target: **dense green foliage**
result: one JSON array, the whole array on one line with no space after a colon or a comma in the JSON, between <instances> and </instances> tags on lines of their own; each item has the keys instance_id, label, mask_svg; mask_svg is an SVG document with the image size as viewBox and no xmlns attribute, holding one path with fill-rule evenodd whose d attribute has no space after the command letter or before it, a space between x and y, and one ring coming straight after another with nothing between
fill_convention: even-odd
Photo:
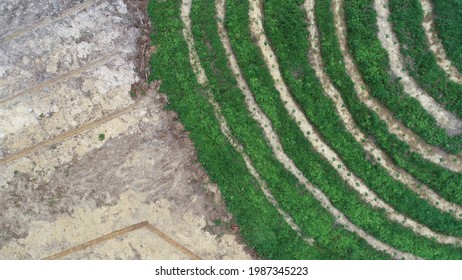
<instances>
[{"instance_id":1,"label":"dense green foliage","mask_svg":"<svg viewBox=\"0 0 462 280\"><path fill-rule=\"evenodd\" d=\"M251 160L281 206L310 237L314 237L316 241L312 250L316 249L323 252L322 258L344 258L367 259L385 258L385 256L373 250L362 240L353 234L335 225L334 219L303 187L299 185L295 177L285 170L281 163L275 159L271 149L266 142L261 129L258 125L250 116L244 101L244 96L237 86L233 74L227 65L227 58L219 38L214 16L214 3L210 1L194 1L191 15L196 46L203 66L208 77L214 93L214 99L220 103L223 113L236 136L243 145L246 153L250 156Z\"/></svg>"},{"instance_id":2,"label":"dense green foliage","mask_svg":"<svg viewBox=\"0 0 462 280\"><path fill-rule=\"evenodd\" d=\"M303 0L287 0L283 3L275 4L273 0L265 0L265 22L268 38L275 50L275 54L279 61L284 79L289 87L297 102L304 111L309 119L316 127L326 143L337 152L349 169L364 181L366 185L387 203L403 214L422 223L439 232L458 236L462 235L462 223L449 214L444 213L430 205L427 201L421 199L412 191L389 175L387 171L373 160L364 151L361 146L346 129L340 119L330 98L323 94L323 90L310 65L307 57L308 51L307 31L304 22L303 10L296 8L303 4Z\"/></svg>"},{"instance_id":3,"label":"dense green foliage","mask_svg":"<svg viewBox=\"0 0 462 280\"><path fill-rule=\"evenodd\" d=\"M181 0L161 1L151 0L148 9L154 27L152 38L158 50L151 58L152 72L149 80L162 80L161 91L168 95L169 101L167 108L176 111L195 145L199 161L207 171L212 181L218 184L229 209L234 216L248 245L266 259L383 259L391 257L371 248L366 242L336 223L334 219L319 203L274 156L258 124L251 118L242 94L227 63L227 58L218 35L216 20L224 20L232 45L244 76L252 90L258 104L271 120L274 129L279 136L284 150L309 181L325 193L333 204L355 224L380 240L402 251L432 259L462 259L462 248L442 245L433 240L422 237L396 223L390 222L384 212L373 209L358 196L339 176L336 170L316 152L285 109L257 46L253 42L249 31L248 0L227 0L227 18L216 19L214 1L196 0L192 2L191 18L196 48L210 84L205 88L198 84L190 64L187 45L183 37L180 10ZM339 154L351 170L363 179L368 186L399 211L439 231L454 235L462 235L462 226L449 215L434 208L392 178L365 153L343 126L330 99L326 97L307 59L308 41L301 0L266 0L264 24L267 34L279 60L283 76L301 107L328 144ZM433 184L452 183L457 175L424 161L388 132L384 123L358 100L342 63L334 32L323 37L322 48L327 70L344 96L346 104L363 129L375 137L378 143L402 166ZM234 136L243 146L260 176L265 181L281 208L289 214L305 235L315 240L314 246L308 246L287 224L261 191L255 179L249 173L243 160L221 132L208 97L218 102ZM329 1L319 1L316 10L318 17L328 21L331 16L328 6ZM333 21L320 28L323 35L332 28ZM458 193L456 199L462 200L460 193L451 185L451 191ZM448 195L449 191L440 186L438 190ZM422 175L427 168L431 173Z\"/></svg>"},{"instance_id":4,"label":"dense green foliage","mask_svg":"<svg viewBox=\"0 0 462 280\"><path fill-rule=\"evenodd\" d=\"M423 16L423 11L418 0L389 0L390 15L390 19L393 25L393 29L400 43L401 49L408 71L418 82L420 86L438 102L444 105L447 110L453 112L460 117L462 117L462 86L450 80L442 69L437 64L435 57L428 47L424 30L422 26Z\"/></svg>"},{"instance_id":5,"label":"dense green foliage","mask_svg":"<svg viewBox=\"0 0 462 280\"><path fill-rule=\"evenodd\" d=\"M153 44L160 46L158 50L151 58L152 70L150 80L160 79L163 81L161 91L168 93L170 104L168 108L177 111L180 119L190 133L190 137L195 144L199 160L206 169L212 181L218 183L229 208L240 226L242 234L246 239L250 247L255 248L262 257L284 259L307 258L321 257L304 243L284 221L276 210L266 199L261 191L257 188L253 177L249 174L243 161L221 133L211 107L198 84L189 63L188 50L181 31L182 25L179 15L179 0L160 2L154 0L149 2L148 13L156 27L152 35Z\"/></svg>"},{"instance_id":6,"label":"dense green foliage","mask_svg":"<svg viewBox=\"0 0 462 280\"><path fill-rule=\"evenodd\" d=\"M378 99L390 109L398 119L429 143L441 147L449 152L456 153L461 151L462 145L462 136L451 137L442 129L438 127L433 117L430 116L415 99L406 95L398 79L390 75L391 71L386 51L382 48L377 36L376 13L374 9L372 0L347 0L344 5L347 24L347 36L350 49L358 67L371 91L371 94Z\"/></svg>"},{"instance_id":7,"label":"dense green foliage","mask_svg":"<svg viewBox=\"0 0 462 280\"><path fill-rule=\"evenodd\" d=\"M462 204L462 192L459 191L462 186L462 175L448 170L425 160L418 154L411 152L407 144L401 141L395 136L389 133L387 126L377 115L360 101L356 94L353 83L347 74L338 42L335 33L335 29L332 12L330 8L330 1L316 1L316 20L320 34L320 46L324 62L326 66L326 70L335 86L338 88L348 109L358 125L365 134L371 139L375 139L376 144L392 158L396 164L427 185L449 201Z\"/></svg>"},{"instance_id":8,"label":"dense green foliage","mask_svg":"<svg viewBox=\"0 0 462 280\"><path fill-rule=\"evenodd\" d=\"M458 0L431 0L435 17L436 27L438 35L442 41L446 52L449 58L461 73L462 71L462 1Z\"/></svg>"},{"instance_id":9,"label":"dense green foliage","mask_svg":"<svg viewBox=\"0 0 462 280\"><path fill-rule=\"evenodd\" d=\"M247 1L237 0L232 1L227 0L228 15L225 21L232 44L244 75L260 106L270 119L276 132L279 136L285 151L307 178L310 181L326 194L334 205L349 217L351 221L379 239L403 251L410 252L426 258L460 258L462 254L461 249L450 246L443 246L433 241L416 235L409 230L389 221L383 212L373 210L359 198L357 193L346 185L338 175L334 168L324 161L318 153L314 152L312 146L305 139L302 133L286 111L265 65L258 48L253 43L247 26L249 25L247 14L248 5ZM303 13L299 8L293 9L295 7L290 5L291 9L283 9L291 14L290 18L287 14L279 15L286 19L291 18L296 15L303 17ZM303 21L294 26L294 23L285 25L289 28L304 28ZM271 2L266 1L266 7ZM287 34L290 30L283 30Z\"/></svg>"}]
</instances>

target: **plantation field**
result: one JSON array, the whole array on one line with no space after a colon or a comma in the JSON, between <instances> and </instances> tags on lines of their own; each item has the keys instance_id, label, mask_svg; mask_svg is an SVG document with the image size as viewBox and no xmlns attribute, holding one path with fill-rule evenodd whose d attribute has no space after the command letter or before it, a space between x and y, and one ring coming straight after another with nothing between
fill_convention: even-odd
<instances>
[{"instance_id":1,"label":"plantation field","mask_svg":"<svg viewBox=\"0 0 462 280\"><path fill-rule=\"evenodd\" d=\"M161 81L160 91L168 97L166 109L175 111L194 144L198 160L219 188L229 210L236 220L247 246L264 259L462 259L462 79L459 70L461 60L455 45L460 38L451 39L460 29L460 17L439 0L284 0L150 0L147 12L152 22L151 39L156 51L152 55L150 81Z\"/></svg>"}]
</instances>

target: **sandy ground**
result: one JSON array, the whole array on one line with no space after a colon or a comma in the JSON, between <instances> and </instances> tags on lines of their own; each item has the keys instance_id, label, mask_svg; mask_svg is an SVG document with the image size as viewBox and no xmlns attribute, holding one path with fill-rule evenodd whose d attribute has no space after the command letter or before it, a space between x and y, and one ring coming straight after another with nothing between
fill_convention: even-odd
<instances>
[{"instance_id":1,"label":"sandy ground","mask_svg":"<svg viewBox=\"0 0 462 280\"><path fill-rule=\"evenodd\" d=\"M63 251L62 258L83 259L189 259L188 250L198 257L208 259L246 259L251 257L251 252L245 249L239 236L232 232L233 218L227 211L216 186L210 183L205 173L197 162L193 145L173 113L162 110L167 98L157 92L158 82L148 87L145 83L146 58L152 49L146 42L146 17L136 8L143 8L144 1L130 1L128 6L123 0L65 0L59 1L5 0L0 5L0 45L0 259L36 259L45 258ZM120 230L127 229L142 222L147 226L117 234Z\"/></svg>"}]
</instances>

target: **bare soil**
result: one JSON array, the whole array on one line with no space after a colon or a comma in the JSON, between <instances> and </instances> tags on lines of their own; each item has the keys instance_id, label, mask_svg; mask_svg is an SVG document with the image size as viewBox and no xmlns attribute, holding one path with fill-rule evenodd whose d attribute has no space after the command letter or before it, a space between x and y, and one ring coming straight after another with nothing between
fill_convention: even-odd
<instances>
[{"instance_id":1,"label":"bare soil","mask_svg":"<svg viewBox=\"0 0 462 280\"><path fill-rule=\"evenodd\" d=\"M160 82L146 83L149 67L149 56L156 48L151 46L148 35L151 27L145 13L147 1L97 0L36 1L26 0L5 0L0 5L0 45L0 259L41 259L130 226L145 221L159 229L168 237L205 259L245 259L257 256L245 248L216 186L210 183L206 174L198 163L193 145L174 113L161 109L169 100L157 91ZM67 256L76 259L177 259L190 258L180 250L148 229L139 229L97 244Z\"/></svg>"}]
</instances>

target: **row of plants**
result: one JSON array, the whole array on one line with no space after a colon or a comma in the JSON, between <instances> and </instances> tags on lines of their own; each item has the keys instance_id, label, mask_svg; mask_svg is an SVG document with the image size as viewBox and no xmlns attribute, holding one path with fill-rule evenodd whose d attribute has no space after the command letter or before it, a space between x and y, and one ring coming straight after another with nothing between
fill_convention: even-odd
<instances>
[{"instance_id":1,"label":"row of plants","mask_svg":"<svg viewBox=\"0 0 462 280\"><path fill-rule=\"evenodd\" d=\"M376 19L377 15L374 9L372 0L345 0L344 5L345 14L347 25L347 36L350 49L358 68L370 89L372 95L388 107L394 114L396 118L402 122L430 144L438 146L451 153L459 153L462 149L462 136L457 136L451 137L441 128L436 123L434 118L428 114L416 99L406 95L399 81L400 77L395 77L390 74L391 72L387 52L383 49L377 36L378 28L376 24Z\"/></svg>"},{"instance_id":2,"label":"row of plants","mask_svg":"<svg viewBox=\"0 0 462 280\"><path fill-rule=\"evenodd\" d=\"M317 250L321 253L317 257L337 259L379 259L390 257L371 248L366 242L354 234L337 225L334 219L306 189L298 183L296 178L286 170L280 162L275 158L271 149L266 142L261 128L250 116L244 100L244 96L238 87L233 73L228 67L227 56L219 37L216 22L214 1L193 1L191 17L193 25L193 33L197 50L204 69L209 80L214 99L220 104L223 114L236 137L243 146L261 176L267 183L269 188L283 210L290 214L298 226L309 236L314 238L315 242L311 250Z\"/></svg>"},{"instance_id":3,"label":"row of plants","mask_svg":"<svg viewBox=\"0 0 462 280\"><path fill-rule=\"evenodd\" d=\"M436 192L447 200L458 204L462 204L462 193L459 188L462 186L462 175L446 169L440 166L423 159L421 155L411 151L408 145L389 132L386 123L379 118L376 113L371 110L360 101L354 88L354 86L346 71L339 45L335 33L335 28L331 6L331 1L316 1L315 12L317 25L320 35L320 46L327 73L342 96L344 102L349 111L360 128L370 139L374 139L375 143L394 160L394 163L408 172L421 182L432 188Z\"/></svg>"},{"instance_id":4,"label":"row of plants","mask_svg":"<svg viewBox=\"0 0 462 280\"><path fill-rule=\"evenodd\" d=\"M273 84L272 79L266 68L258 48L253 44L249 30L248 7L247 1L237 0L227 0L228 14L225 22L234 49L244 75L260 106L271 120L275 130L280 137L284 150L308 179L328 196L333 204L348 217L352 222L386 243L397 248L402 251L409 252L425 258L460 258L462 252L461 248L439 244L433 240L419 236L397 224L389 221L383 211L375 211L367 204L363 202L355 191L348 187L338 175L334 168L321 157L306 140L296 124L286 111ZM277 27L273 26L274 31L282 28L281 33L288 34L293 33L288 29L304 30L304 20L291 20L303 18L303 13L300 9L301 1L291 1L277 2L265 1L266 6L270 5L274 7L291 4L280 11L279 17L289 20L289 23ZM285 37L286 49L294 54L290 38ZM305 76L303 69L297 69L300 77ZM303 40L297 43L306 42L306 36ZM323 111L318 107L317 111Z\"/></svg>"},{"instance_id":5,"label":"row of plants","mask_svg":"<svg viewBox=\"0 0 462 280\"><path fill-rule=\"evenodd\" d=\"M162 85L160 90L168 95L169 102L168 109L176 111L195 145L199 161L209 174L211 181L217 183L226 202L228 208L240 226L241 232L250 247L255 249L262 257L282 259L327 258L321 252L310 247L289 227L259 189L255 180L248 172L243 160L220 132L219 125L214 116L213 109L198 83L189 63L188 49L182 34L182 24L180 18L180 0L164 1L150 0L148 8L148 13L153 23L152 42L158 46L158 50L151 58L151 68L150 81L157 80L162 80Z\"/></svg>"},{"instance_id":6,"label":"row of plants","mask_svg":"<svg viewBox=\"0 0 462 280\"><path fill-rule=\"evenodd\" d=\"M461 73L462 71L462 48L460 47L462 44L462 2L458 0L431 0L433 5L434 19L436 23L436 28L438 35L442 42L448 57Z\"/></svg>"},{"instance_id":7,"label":"row of plants","mask_svg":"<svg viewBox=\"0 0 462 280\"><path fill-rule=\"evenodd\" d=\"M400 43L400 48L408 71L424 90L428 93L438 102L444 105L447 110L455 113L457 116L462 117L462 85L456 83L450 80L447 75L438 65L435 57L429 49L426 39L425 32L422 26L423 16L423 11L419 0L389 0L390 20L393 25L393 29Z\"/></svg>"},{"instance_id":8,"label":"row of plants","mask_svg":"<svg viewBox=\"0 0 462 280\"><path fill-rule=\"evenodd\" d=\"M430 204L404 185L390 176L386 170L376 162L380 159L370 159L362 147L346 129L338 115L331 99L325 95L321 85L314 72L308 60L308 36L304 21L304 12L299 8L304 0L287 0L283 3L275 4L277 0L265 0L265 15L264 20L268 38L274 48L275 54L278 59L282 74L296 101L327 144L335 151L351 171L363 180L365 184L383 200L398 211L440 233L458 236L462 235L462 222L456 219L449 213L441 211Z\"/></svg>"}]
</instances>

